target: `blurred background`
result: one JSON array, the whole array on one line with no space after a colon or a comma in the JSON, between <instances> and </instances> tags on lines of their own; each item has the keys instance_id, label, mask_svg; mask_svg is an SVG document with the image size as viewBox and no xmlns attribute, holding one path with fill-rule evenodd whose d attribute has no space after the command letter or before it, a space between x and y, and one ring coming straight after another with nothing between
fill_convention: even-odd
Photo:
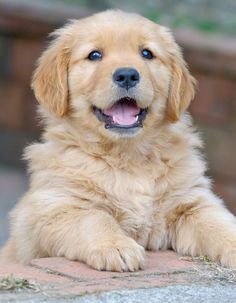
<instances>
[{"instance_id":1,"label":"blurred background","mask_svg":"<svg viewBox=\"0 0 236 303\"><path fill-rule=\"evenodd\" d=\"M8 213L28 187L28 180L26 170L26 164L21 159L22 151L25 146L39 137L40 128L36 115L36 101L30 88L30 79L36 60L48 42L47 35L54 29L61 26L67 19L83 17L95 12L110 8L117 8L140 13L157 22L172 28L176 39L183 49L185 58L189 65L191 71L199 82L198 92L190 110L193 115L196 124L202 133L205 143L205 151L209 164L208 176L212 176L214 189L225 201L228 208L236 214L236 47L236 0L230 0L146 0L118 0L50 0L46 1L42 0L0 0L0 246L9 234Z\"/></svg>"}]
</instances>

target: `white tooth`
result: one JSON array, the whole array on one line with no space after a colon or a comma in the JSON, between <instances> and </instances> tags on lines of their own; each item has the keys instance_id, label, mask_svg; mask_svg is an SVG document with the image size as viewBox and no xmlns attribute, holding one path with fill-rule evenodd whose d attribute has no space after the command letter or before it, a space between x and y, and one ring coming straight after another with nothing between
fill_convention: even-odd
<instances>
[{"instance_id":1,"label":"white tooth","mask_svg":"<svg viewBox=\"0 0 236 303\"><path fill-rule=\"evenodd\" d=\"M134 118L136 118L136 123L138 120L138 115Z\"/></svg>"}]
</instances>

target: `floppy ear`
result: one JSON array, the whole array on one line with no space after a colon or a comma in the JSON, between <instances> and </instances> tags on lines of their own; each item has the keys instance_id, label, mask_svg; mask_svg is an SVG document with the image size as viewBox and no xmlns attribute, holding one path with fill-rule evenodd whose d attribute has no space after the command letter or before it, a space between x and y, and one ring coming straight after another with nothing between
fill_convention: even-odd
<instances>
[{"instance_id":1,"label":"floppy ear","mask_svg":"<svg viewBox=\"0 0 236 303\"><path fill-rule=\"evenodd\" d=\"M191 76L189 72L186 64L182 56L181 52L179 48L175 42L175 52L171 53L171 60L172 76L170 84L169 89L167 104L167 118L172 122L176 122L180 117L181 113L185 111L188 107L191 101L194 97L195 93L196 80Z\"/></svg>"},{"instance_id":2,"label":"floppy ear","mask_svg":"<svg viewBox=\"0 0 236 303\"><path fill-rule=\"evenodd\" d=\"M67 73L68 65L69 61L70 49L67 42L68 38L64 33L62 28L62 30L57 30L52 35L56 37L53 41L49 47L42 55L38 62L38 65L34 73L31 86L39 103L51 113L55 114L57 117L61 117L65 115L68 109L68 86Z\"/></svg>"}]
</instances>

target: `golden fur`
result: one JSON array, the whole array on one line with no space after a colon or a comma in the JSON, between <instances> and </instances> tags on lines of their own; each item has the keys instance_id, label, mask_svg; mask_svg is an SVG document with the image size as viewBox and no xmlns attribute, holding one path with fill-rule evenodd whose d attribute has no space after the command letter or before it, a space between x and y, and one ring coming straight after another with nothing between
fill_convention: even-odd
<instances>
[{"instance_id":1,"label":"golden fur","mask_svg":"<svg viewBox=\"0 0 236 303\"><path fill-rule=\"evenodd\" d=\"M194 95L195 82L189 73L179 48L168 30L140 16L116 11L108 11L80 20L74 20L54 33L55 39L41 57L33 77L32 86L40 105L40 111L45 123L45 130L40 143L35 143L25 149L25 157L29 162L29 170L31 174L29 191L11 213L11 236L1 252L1 261L7 261L28 263L33 258L52 256L63 256L71 260L79 260L99 270L132 271L143 268L145 259L145 249L154 250L172 248L179 253L193 256L206 255L211 259L229 267L236 267L236 219L224 206L221 200L212 193L209 179L204 175L206 167L200 151L201 141L191 125L191 118L185 111ZM136 67L142 78L132 95L140 106L148 108L148 114L143 126L136 135L128 136L113 133L104 128L104 123L98 120L91 109L93 104L103 109L108 107L120 97L119 92L112 82L111 75L118 67ZM88 61L87 56L94 48L103 51L104 58L98 62ZM142 47L151 49L155 56L154 60L146 60L139 55Z\"/></svg>"}]
</instances>

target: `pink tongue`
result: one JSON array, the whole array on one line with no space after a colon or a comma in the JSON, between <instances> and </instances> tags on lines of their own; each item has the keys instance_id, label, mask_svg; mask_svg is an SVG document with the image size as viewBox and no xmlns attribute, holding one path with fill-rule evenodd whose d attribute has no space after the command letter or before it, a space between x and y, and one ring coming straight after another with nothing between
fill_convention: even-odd
<instances>
[{"instance_id":1,"label":"pink tongue","mask_svg":"<svg viewBox=\"0 0 236 303\"><path fill-rule=\"evenodd\" d=\"M130 125L134 124L137 120L138 119L137 116L139 114L140 110L136 105L137 104L131 103L119 102L115 104L110 108L103 111L103 112L105 115L112 116L114 124L115 123L121 125Z\"/></svg>"}]
</instances>

